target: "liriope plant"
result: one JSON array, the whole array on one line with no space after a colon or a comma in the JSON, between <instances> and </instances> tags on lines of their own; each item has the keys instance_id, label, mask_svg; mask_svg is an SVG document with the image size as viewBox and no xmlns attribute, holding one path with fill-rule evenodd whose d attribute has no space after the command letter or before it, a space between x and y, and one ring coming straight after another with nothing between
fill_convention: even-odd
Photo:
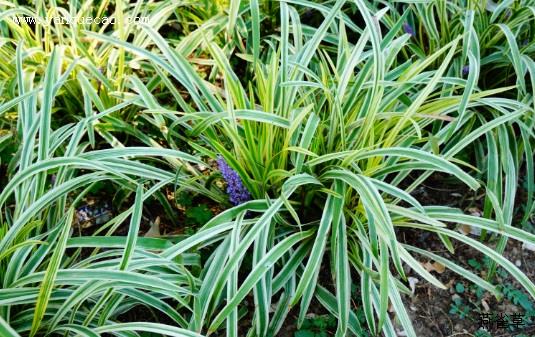
<instances>
[{"instance_id":1,"label":"liriope plant","mask_svg":"<svg viewBox=\"0 0 535 337\"><path fill-rule=\"evenodd\" d=\"M529 101L506 99L512 88L481 90L474 81L479 75L471 67L466 81L451 71L469 48L473 65L480 63L475 49L479 42L457 34L427 55L406 61L401 55L410 38L402 33L405 17L395 17L384 37L376 26L388 21L389 10L369 11L363 1L354 3L365 20L365 29L357 28L342 12L346 1L337 1L332 7L300 1L291 2L318 9L326 18L317 29L301 24L297 9L285 2L280 3L280 37L260 37L261 12L258 2L251 1L249 8L231 0L225 36L230 40L244 33L244 19L251 12L251 35L247 46L231 43L221 48L210 23L174 49L150 25L142 29L147 39L126 43L120 37L87 33L87 37L101 43L104 51L118 47L157 73L152 81L135 75L122 82L136 91L129 101L111 107L100 104L83 73L80 77L86 116L80 123L54 130L50 125L55 94L72 69L61 74L61 52L53 50L42 85L26 88L23 70L18 72L18 97L0 106L0 115L18 105L18 128L23 139L20 158L13 159L11 181L0 195L1 204L6 210L0 237L2 278L0 331L9 336L63 332L90 336L107 332L127 336L138 330L173 336L191 336L224 328L230 337L238 334L238 321L248 308L243 301L252 292L255 303L250 334L275 336L292 307L297 306L301 323L314 298L340 320L336 335L361 334L362 328L351 306L350 284L357 283L369 330L396 336L387 308L391 303L407 336L415 335L399 294L406 292L404 263L438 288L444 285L419 265L418 256L432 258L498 296L495 286L450 260L397 240L396 231L406 226L436 233L450 251L453 239L469 244L509 271L534 295L533 283L500 254L509 237L533 244L534 236L512 226L513 197L523 150L529 155L534 112ZM178 170L181 183L219 200L218 196L197 184L196 170L184 162L201 164L197 158L177 151L162 149L160 144L119 118L106 118L131 104L142 107L143 118L160 129L173 148L173 137L182 136L200 154L223 160L236 171L254 200L234 207L213 219L196 234L175 244L163 239L137 238L142 201L175 180ZM487 146L479 155L488 162L487 182L488 220L466 215L454 208L422 206L409 193L435 171L447 172L474 189L483 183L473 178L475 170L457 156L479 139ZM69 231L73 209L92 183L99 179L113 181L136 194L133 206L100 229L105 235L74 239ZM139 304L163 311L180 328L154 323L117 323L117 316ZM212 74L223 76L222 89L200 77L187 58L201 46L211 56ZM501 236L497 251L451 229L447 223L467 224ZM244 84L227 60L237 51L244 53L254 78ZM193 276L186 270L195 247L212 252L201 275ZM112 134L123 129L153 148L124 148ZM177 100L178 112L157 102L154 83L165 86ZM162 156L170 169L164 170L131 159L137 156ZM89 143L95 143L95 131L117 149L85 151ZM518 151L507 154L517 127L527 143ZM124 239L108 236L130 216L129 233ZM185 101L167 77L168 73L186 89L189 101ZM401 188L410 172L423 172L408 188ZM81 248L97 248L89 258L81 258ZM358 41L349 44L347 29L358 33ZM58 171L54 186L48 186L49 173ZM22 46L16 59L22 70ZM83 191L71 201L69 191ZM108 125L95 126L95 121L106 121ZM179 303L170 308L167 298Z\"/></svg>"},{"instance_id":2,"label":"liriope plant","mask_svg":"<svg viewBox=\"0 0 535 337\"><path fill-rule=\"evenodd\" d=\"M133 78L132 82L148 113L185 114L172 124L197 139L189 144L198 152L214 159L219 156L238 174L254 200L236 206L215 217L196 234L164 251L161 256L167 258L180 256L201 242L218 243L207 263L189 325L189 329L210 334L221 328L230 336L238 336L238 319L248 307L243 303L250 293L255 298L249 335L275 336L294 306L299 312L298 324L302 323L314 298L338 319L337 336L362 333L362 329L352 307L351 283L358 285L368 329L373 333L396 336L394 327L397 321L408 336L416 336L400 294L410 293L406 283L405 266L435 286L445 288L444 284L421 266L420 257L431 258L500 298L496 287L453 261L400 241L396 233L404 227L435 233L449 251L454 252L453 240L466 244L488 256L520 282L531 295L535 297L535 284L497 250L454 230L449 223L476 227L501 237L499 247L509 238L533 244L535 236L512 225L511 218L516 182L515 168L503 147L497 156L497 138L505 142L513 124L522 129L530 145L532 135L533 109L530 103L506 97L511 86L482 90L477 86L478 68L477 39L465 39L461 33L428 55L421 55L415 60L403 58L401 53L412 38L403 32L406 16L391 23L385 35L380 29L388 14L388 8L372 13L364 1L354 1L366 24L363 29L352 27L341 11L346 1L338 0L329 7L298 1L319 10L325 18L317 29L301 24L298 11L286 2L280 2L280 36L259 38L259 27L253 27L248 57L254 78L244 84L229 63L230 51L207 38L205 45L223 79L222 88L217 88L197 75L187 58L188 52L174 49L152 28L143 27L160 52L153 52L108 36L88 33L90 37L126 50L147 60L178 81L188 92L195 110L173 111L157 103L143 82ZM462 210L440 206L422 206L410 193L435 171L450 174L472 189L486 188L494 218L481 218L464 214ZM490 165L501 163L488 174L489 181L475 179L477 169L457 156L480 138L489 144L488 153L482 153ZM450 71L466 49L470 60L470 77L464 79ZM497 175L504 184L504 193L497 195L490 182ZM251 2L250 12L257 16L253 24L260 25L257 3ZM355 43L348 42L348 28L359 34ZM389 304L395 309L396 321L388 314ZM247 15L247 9L233 11L230 15ZM419 173L418 178L408 181L409 173Z\"/></svg>"},{"instance_id":3,"label":"liriope plant","mask_svg":"<svg viewBox=\"0 0 535 337\"><path fill-rule=\"evenodd\" d=\"M478 87L485 90L508 86L516 86L502 95L512 98L534 107L535 85L535 64L533 60L535 53L535 33L533 26L535 19L535 7L528 1L505 1L498 4L491 1L475 2L411 3L392 5L388 15L388 25L392 26L401 15L407 19L406 27L412 35L405 52L409 54L424 55L435 51L448 43L457 36L462 34L464 42L461 56L454 61L448 73L466 78L470 87ZM503 162L514 163L516 179L524 172L527 197L523 206L522 225L529 229L528 220L535 210L533 206L534 191L533 138L534 121L532 113L527 113L520 120L508 122L506 130L500 133L500 143L508 145L498 149L500 158L508 157L511 150L513 155ZM502 186L494 186L496 170L501 170L499 164L502 160L487 161L479 160L473 162L487 177L493 191L500 199ZM492 210L491 196L486 195L484 216L488 217ZM473 115L474 122L484 124L488 120L484 114ZM474 141L473 147L481 149L487 147L487 141ZM510 203L508 212L512 213L513 203ZM498 134L488 134L497 140ZM465 113L462 118L469 118ZM472 150L477 153L482 151Z\"/></svg>"},{"instance_id":4,"label":"liriope plant","mask_svg":"<svg viewBox=\"0 0 535 337\"><path fill-rule=\"evenodd\" d=\"M71 75L57 95L59 115L69 122L84 112L84 97L88 95L92 100L99 111L110 108L123 100L123 94L128 76L134 73L141 77L145 75L150 78L154 74L154 70L145 68L134 58L129 58L122 49L112 48L108 45L104 46L94 39L87 39L82 32L86 30L108 34L124 41L131 36L134 44L144 47L149 43L146 34L140 27L140 21L156 30L162 29L168 31L168 39L179 48L194 48L199 42L206 26L216 32L221 31L226 24L221 5L204 6L197 2L164 2L156 3L139 0L133 3L123 1L71 2L60 4L56 2L36 1L31 6L27 6L8 1L0 1L0 55L7 60L15 59L15 50L18 45L25 44L25 67L28 77L40 77L44 75L46 65L54 47L60 48L64 56L63 62L75 65ZM0 65L0 81L6 89L2 98L15 98L17 94L15 76L18 71L14 63L6 62ZM132 109L123 109L121 118L129 122L135 113ZM150 84L152 89L160 84L156 81ZM178 96L178 90L166 93Z\"/></svg>"},{"instance_id":5,"label":"liriope plant","mask_svg":"<svg viewBox=\"0 0 535 337\"><path fill-rule=\"evenodd\" d=\"M202 193L207 189L190 177L196 173L191 166L204 163L192 155L180 151L153 147L126 147L89 150L91 138L88 134L94 121L134 103L127 101L100 112L89 114L78 122L55 128L52 124L56 95L73 70L73 66L65 67L61 48L53 48L43 77L34 83L26 81L28 75L23 66L25 46L19 45L16 53L17 81L19 96L0 105L0 115L17 111L17 137L21 137L21 147L9 164L7 182L0 193L0 331L2 336L33 336L73 334L92 336L107 332L128 337L136 331L145 331L174 336L199 336L187 330L193 298L200 284L200 279L189 271L200 266L199 255L193 252L188 252L175 259L164 258L158 253L172 246L172 241L159 238L139 237L144 202L155 197L166 185L180 185ZM76 211L85 196L91 193L93 185L103 180L133 195L133 204L101 226L91 235L80 236L74 221ZM151 322L130 322L118 325L120 315L138 306L146 308L155 319ZM116 236L118 227L128 227L127 236ZM162 314L173 325L157 323ZM87 105L92 112L92 105L89 100ZM165 171L165 163L171 167Z\"/></svg>"}]
</instances>

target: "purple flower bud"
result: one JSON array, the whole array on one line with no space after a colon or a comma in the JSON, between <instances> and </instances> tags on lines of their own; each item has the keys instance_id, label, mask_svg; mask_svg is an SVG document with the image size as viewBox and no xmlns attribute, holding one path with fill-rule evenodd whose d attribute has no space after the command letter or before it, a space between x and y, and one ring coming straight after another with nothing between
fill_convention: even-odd
<instances>
[{"instance_id":1,"label":"purple flower bud","mask_svg":"<svg viewBox=\"0 0 535 337\"><path fill-rule=\"evenodd\" d=\"M404 23L403 26L404 31L407 35L408 34L412 36L415 36L415 33L413 28L410 24L406 23Z\"/></svg>"},{"instance_id":2,"label":"purple flower bud","mask_svg":"<svg viewBox=\"0 0 535 337\"><path fill-rule=\"evenodd\" d=\"M225 180L227 184L227 193L229 197L230 202L234 205L238 205L251 199L250 194L246 188L243 184L242 181L237 172L232 169L221 156L218 156L217 162L222 175Z\"/></svg>"},{"instance_id":3,"label":"purple flower bud","mask_svg":"<svg viewBox=\"0 0 535 337\"><path fill-rule=\"evenodd\" d=\"M462 75L464 76L468 75L470 69L469 65L465 65L464 67L463 65L462 71Z\"/></svg>"}]
</instances>

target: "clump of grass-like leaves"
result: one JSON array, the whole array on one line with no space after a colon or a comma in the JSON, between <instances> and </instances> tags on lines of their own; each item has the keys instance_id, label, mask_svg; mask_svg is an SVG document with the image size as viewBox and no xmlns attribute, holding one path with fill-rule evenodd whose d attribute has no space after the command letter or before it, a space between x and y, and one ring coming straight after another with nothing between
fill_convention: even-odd
<instances>
[{"instance_id":1,"label":"clump of grass-like leaves","mask_svg":"<svg viewBox=\"0 0 535 337\"><path fill-rule=\"evenodd\" d=\"M117 16L145 13L155 19L148 24L110 29L89 26L46 31L43 45L31 27L7 25L13 41L0 47L1 53L15 56L14 64L2 73L17 75L2 93L0 108L1 146L15 138L17 147L8 163L6 185L0 193L0 332L7 336L73 335L94 336L105 332L127 337L143 331L172 336L198 336L224 329L227 336L238 336L238 321L246 315L251 318L247 335L276 336L294 307L301 325L314 299L338 320L336 336L361 335L364 330L395 337L398 323L408 336L416 336L401 296L409 293L406 269L439 288L446 286L420 264L421 257L435 261L500 298L491 276L498 265L508 272L535 298L535 284L503 255L509 237L533 245L535 236L515 225L515 196L520 174L527 173L527 205L521 216L525 224L533 211L534 69L532 58L533 32L522 23L534 16L514 4L505 18L506 4L487 11L481 8L462 8L450 3L381 5L361 0L323 3L295 0L265 6L254 0L249 2L230 1L227 13L198 9L204 21L180 40L165 36L165 22L177 6L167 2L157 6L130 6L118 1ZM234 206L215 216L192 236L146 237L139 235L145 202L157 200L172 219L174 212L163 189L172 186L195 192L222 204L228 196L198 169L211 161L217 158ZM435 172L446 173L472 189L485 191L483 218L464 214L462 210L441 205L423 206L411 193ZM73 216L83 197L101 180L117 187L133 203L90 235L78 236L72 229ZM409 228L434 234L452 254L455 240L485 254L492 262L486 280L453 261L400 240L397 232ZM145 322L124 322L121 316L139 306L166 316L164 325L155 313ZM453 229L458 224L480 228L484 234L478 241ZM69 114L75 105L83 109L65 125L57 125L57 108ZM361 326L352 306L356 301L363 309L367 326ZM321 19L316 27L302 22L302 16L312 13ZM494 72L516 78L486 84ZM485 245L489 235L498 242L495 249ZM358 286L360 298L351 298L352 285ZM72 6L71 11L83 14L91 9ZM126 237L117 235L119 227L128 226ZM69 107L67 97L77 97L79 102ZM518 49L518 39L528 39L528 44ZM255 305L245 301L252 293ZM181 20L198 20L194 14ZM392 305L396 319L388 313Z\"/></svg>"}]
</instances>

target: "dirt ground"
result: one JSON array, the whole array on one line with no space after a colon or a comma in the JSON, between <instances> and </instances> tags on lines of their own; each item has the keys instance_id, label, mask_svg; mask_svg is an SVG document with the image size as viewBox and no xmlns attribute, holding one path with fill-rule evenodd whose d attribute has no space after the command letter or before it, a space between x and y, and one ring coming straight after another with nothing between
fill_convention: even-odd
<instances>
[{"instance_id":1,"label":"dirt ground","mask_svg":"<svg viewBox=\"0 0 535 337\"><path fill-rule=\"evenodd\" d=\"M473 292L466 291L459 293L456 288L459 283L467 290L471 283L453 272L447 270L442 273L431 271L442 283L449 287L447 290L441 290L423 281L416 283L413 296L405 296L404 301L418 336L462 337L466 336L487 337L535 337L535 323L526 319L531 316L534 322L535 317L529 315L519 301L533 301L521 285L503 271L497 274L493 284L504 286L508 289L515 289L512 298L505 297L500 302L491 294L483 291L481 296L475 296ZM409 243L455 261L484 279L487 271L486 267L474 268L474 263L480 263L483 259L482 253L464 244L455 243L455 257L450 254L436 235L424 235L420 232L407 230L399 234ZM466 213L476 215L481 209L482 195L457 187L439 189L429 186L441 186L432 182L411 193L423 203L447 205L464 209ZM509 240L505 249L504 256L526 274L530 280L535 281L535 252L525 247L519 241ZM522 323L513 329L497 324L501 315L512 317L523 315ZM466 308L466 316L462 317L456 313L450 313L456 301L462 300ZM480 331L483 326L487 327L488 335ZM478 239L477 235L469 234L473 239ZM530 303L522 303L526 306Z\"/></svg>"}]
</instances>

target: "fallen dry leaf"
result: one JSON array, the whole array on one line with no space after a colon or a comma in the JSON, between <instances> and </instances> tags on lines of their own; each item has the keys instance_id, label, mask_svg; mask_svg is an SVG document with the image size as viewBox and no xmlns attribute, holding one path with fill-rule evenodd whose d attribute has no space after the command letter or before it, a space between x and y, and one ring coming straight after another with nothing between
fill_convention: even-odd
<instances>
[{"instance_id":1,"label":"fallen dry leaf","mask_svg":"<svg viewBox=\"0 0 535 337\"><path fill-rule=\"evenodd\" d=\"M481 210L479 208L475 207L470 207L472 208L468 208L467 210L472 216L481 217L483 214Z\"/></svg>"},{"instance_id":2,"label":"fallen dry leaf","mask_svg":"<svg viewBox=\"0 0 535 337\"><path fill-rule=\"evenodd\" d=\"M481 234L481 229L477 227L475 227L468 225L462 225L458 227L458 231L463 234L466 235L470 234L476 236L480 236Z\"/></svg>"},{"instance_id":3,"label":"fallen dry leaf","mask_svg":"<svg viewBox=\"0 0 535 337\"><path fill-rule=\"evenodd\" d=\"M423 264L423 265L426 270L430 272L432 271L436 271L437 273L442 274L445 270L445 266L442 264L438 262L430 263L431 262L427 262Z\"/></svg>"},{"instance_id":4,"label":"fallen dry leaf","mask_svg":"<svg viewBox=\"0 0 535 337\"><path fill-rule=\"evenodd\" d=\"M490 312L490 307L486 301L484 300L486 299L482 299L481 302L481 303L483 307L485 312Z\"/></svg>"},{"instance_id":5,"label":"fallen dry leaf","mask_svg":"<svg viewBox=\"0 0 535 337\"><path fill-rule=\"evenodd\" d=\"M440 274L442 274L445 270L445 266L442 264L438 262L434 262L433 265L435 269L436 272Z\"/></svg>"},{"instance_id":6,"label":"fallen dry leaf","mask_svg":"<svg viewBox=\"0 0 535 337\"><path fill-rule=\"evenodd\" d=\"M461 225L458 229L458 231L465 235L468 235L471 231L471 227L468 225Z\"/></svg>"},{"instance_id":7,"label":"fallen dry leaf","mask_svg":"<svg viewBox=\"0 0 535 337\"><path fill-rule=\"evenodd\" d=\"M450 279L450 281L448 281L445 285L447 289L451 288L455 282L456 281L455 278L451 278L453 279Z\"/></svg>"},{"instance_id":8,"label":"fallen dry leaf","mask_svg":"<svg viewBox=\"0 0 535 337\"><path fill-rule=\"evenodd\" d=\"M161 236L160 229L160 218L161 217L157 216L154 222L151 222L151 226L149 230L144 234L144 237L154 237L156 238Z\"/></svg>"}]
</instances>

